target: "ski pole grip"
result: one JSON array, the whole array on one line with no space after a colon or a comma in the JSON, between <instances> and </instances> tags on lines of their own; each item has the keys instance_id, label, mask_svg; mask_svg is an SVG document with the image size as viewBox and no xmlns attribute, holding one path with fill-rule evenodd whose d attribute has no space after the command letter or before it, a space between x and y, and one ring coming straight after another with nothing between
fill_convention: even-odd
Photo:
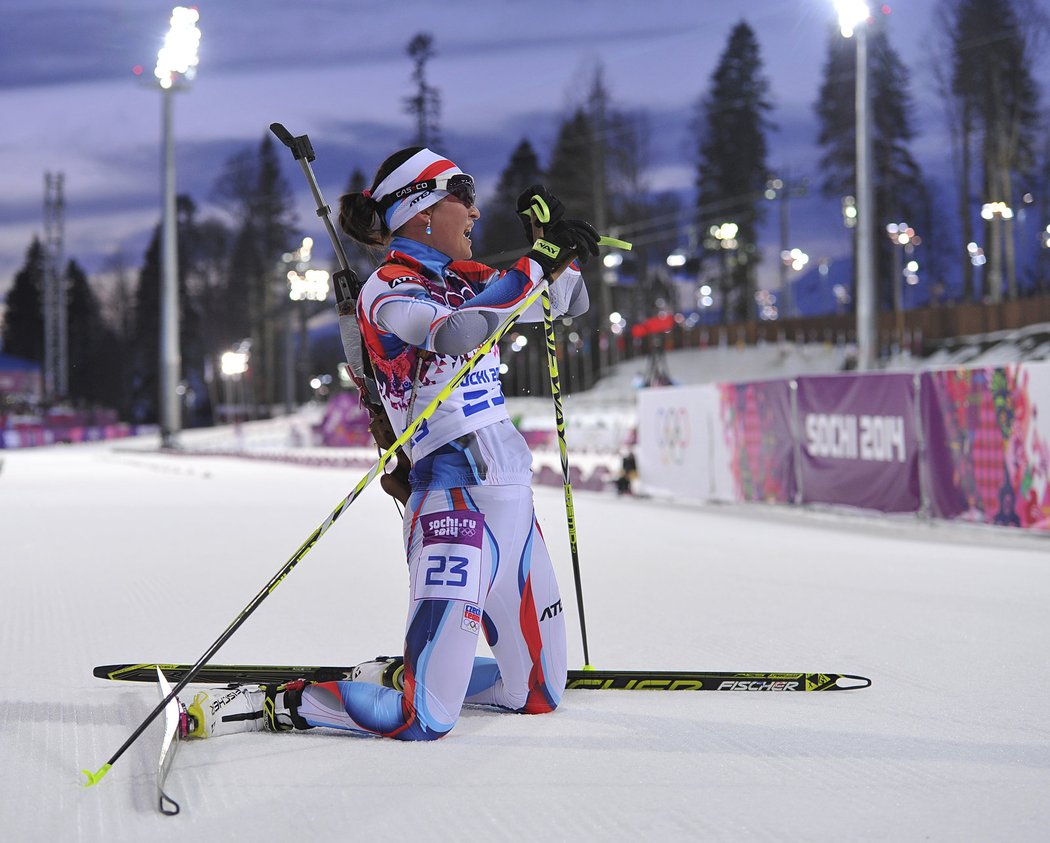
<instances>
[{"instance_id":1,"label":"ski pole grip","mask_svg":"<svg viewBox=\"0 0 1050 843\"><path fill-rule=\"evenodd\" d=\"M615 248L628 251L632 250L633 244L629 242L608 236L600 236L598 244L600 246L606 246L611 248Z\"/></svg>"}]
</instances>

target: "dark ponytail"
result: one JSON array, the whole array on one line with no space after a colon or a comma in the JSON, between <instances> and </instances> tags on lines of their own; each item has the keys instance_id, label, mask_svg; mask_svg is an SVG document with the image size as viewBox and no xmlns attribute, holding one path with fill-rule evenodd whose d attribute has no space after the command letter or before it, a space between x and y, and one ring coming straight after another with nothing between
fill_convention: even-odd
<instances>
[{"instance_id":1,"label":"dark ponytail","mask_svg":"<svg viewBox=\"0 0 1050 843\"><path fill-rule=\"evenodd\" d=\"M338 221L342 231L355 241L368 247L385 247L390 241L392 234L380 210L379 202L372 198L371 194L388 175L410 158L424 148L418 146L403 149L388 157L380 166L375 175L370 191L366 192L353 192L341 195Z\"/></svg>"}]
</instances>

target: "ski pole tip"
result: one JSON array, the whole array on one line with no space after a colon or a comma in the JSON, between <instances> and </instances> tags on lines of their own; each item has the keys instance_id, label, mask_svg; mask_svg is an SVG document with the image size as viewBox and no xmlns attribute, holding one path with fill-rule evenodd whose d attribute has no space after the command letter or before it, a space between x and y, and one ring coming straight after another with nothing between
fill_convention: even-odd
<instances>
[{"instance_id":1,"label":"ski pole tip","mask_svg":"<svg viewBox=\"0 0 1050 843\"><path fill-rule=\"evenodd\" d=\"M91 787L97 784L106 774L110 770L112 765L106 762L98 771L94 773L87 769L83 769L81 772L87 777L87 781L80 784L84 787Z\"/></svg>"}]
</instances>

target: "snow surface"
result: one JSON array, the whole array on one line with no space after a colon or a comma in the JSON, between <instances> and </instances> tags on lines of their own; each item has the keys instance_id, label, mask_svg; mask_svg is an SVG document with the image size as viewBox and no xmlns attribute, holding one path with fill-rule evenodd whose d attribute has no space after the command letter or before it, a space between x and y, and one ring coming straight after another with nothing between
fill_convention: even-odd
<instances>
[{"instance_id":1,"label":"snow surface","mask_svg":"<svg viewBox=\"0 0 1050 843\"><path fill-rule=\"evenodd\" d=\"M332 733L248 734L182 745L168 784L183 813L170 819L156 812L154 784L159 722L131 746L97 787L82 789L80 769L98 770L157 703L155 687L95 680L92 666L113 661L196 661L356 483L363 472L230 458L160 455L122 444L54 447L0 454L0 637L4 671L0 689L0 835L4 840L131 841L339 839L502 840L610 840L679 838L705 840L1044 840L1050 819L1050 670L1050 555L1046 541L999 530L758 506L688 506L579 491L576 506L591 662L604 668L847 672L872 677L869 689L827 694L690 693L569 691L557 713L539 718L467 709L452 734L437 743L411 744ZM218 661L349 664L399 649L406 605L399 521L391 501L373 484L220 651ZM559 570L570 631L570 667L583 665L561 489L536 488L537 509Z\"/></svg>"}]
</instances>

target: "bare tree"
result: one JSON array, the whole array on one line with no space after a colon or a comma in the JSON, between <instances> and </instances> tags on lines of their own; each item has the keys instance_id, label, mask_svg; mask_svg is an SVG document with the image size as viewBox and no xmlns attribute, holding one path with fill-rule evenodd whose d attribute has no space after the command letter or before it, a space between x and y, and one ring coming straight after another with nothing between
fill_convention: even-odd
<instances>
[{"instance_id":1,"label":"bare tree","mask_svg":"<svg viewBox=\"0 0 1050 843\"><path fill-rule=\"evenodd\" d=\"M1021 192L1017 182L1030 179L1034 171L1039 118L1039 89L1030 69L1048 32L1047 14L1032 0L943 0L940 10L950 49L950 86L945 85L950 96L953 135L957 149L964 235L969 243L975 211L970 197L979 197L987 256L985 293L992 302L1002 299L1004 284L1010 299L1018 294L1012 218Z\"/></svg>"},{"instance_id":2,"label":"bare tree","mask_svg":"<svg viewBox=\"0 0 1050 843\"><path fill-rule=\"evenodd\" d=\"M416 126L414 144L427 147L440 145L440 133L439 126L441 102L439 92L427 82L427 64L435 55L432 35L425 33L419 33L412 38L407 47L407 52L414 65L412 76L416 89L414 94L405 98L405 110L414 119Z\"/></svg>"}]
</instances>

